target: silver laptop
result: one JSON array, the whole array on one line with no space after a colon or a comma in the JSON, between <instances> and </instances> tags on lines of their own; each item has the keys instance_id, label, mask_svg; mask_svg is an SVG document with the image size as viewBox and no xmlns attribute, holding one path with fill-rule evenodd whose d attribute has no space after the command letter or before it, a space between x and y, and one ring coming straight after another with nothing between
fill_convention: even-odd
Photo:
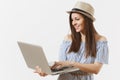
<instances>
[{"instance_id":1,"label":"silver laptop","mask_svg":"<svg viewBox=\"0 0 120 80\"><path fill-rule=\"evenodd\" d=\"M49 64L47 60L43 50L41 46L31 44L23 42L17 41L19 42L17 42L19 46L24 59L25 59L25 61L28 67L32 69L35 69L35 66L39 66L45 73L53 75L58 74L70 72L80 70L78 68L70 67L65 67L61 69L57 70L58 69L51 69Z\"/></svg>"}]
</instances>

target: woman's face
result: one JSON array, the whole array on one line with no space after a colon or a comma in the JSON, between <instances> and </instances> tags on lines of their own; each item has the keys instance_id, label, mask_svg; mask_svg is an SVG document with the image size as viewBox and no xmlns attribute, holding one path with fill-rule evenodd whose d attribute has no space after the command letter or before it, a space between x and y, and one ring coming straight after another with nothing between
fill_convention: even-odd
<instances>
[{"instance_id":1,"label":"woman's face","mask_svg":"<svg viewBox=\"0 0 120 80\"><path fill-rule=\"evenodd\" d=\"M71 14L72 24L74 28L75 28L76 32L83 32L84 30L84 19L82 15L78 13L73 13Z\"/></svg>"}]
</instances>

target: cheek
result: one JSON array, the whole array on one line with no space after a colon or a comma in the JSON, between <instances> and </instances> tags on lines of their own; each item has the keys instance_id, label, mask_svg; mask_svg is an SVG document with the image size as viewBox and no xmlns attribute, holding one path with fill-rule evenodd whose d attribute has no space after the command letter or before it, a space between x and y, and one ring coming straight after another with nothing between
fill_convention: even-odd
<instances>
[{"instance_id":1,"label":"cheek","mask_svg":"<svg viewBox=\"0 0 120 80\"><path fill-rule=\"evenodd\" d=\"M82 29L84 29L84 24L81 24Z\"/></svg>"},{"instance_id":2,"label":"cheek","mask_svg":"<svg viewBox=\"0 0 120 80\"><path fill-rule=\"evenodd\" d=\"M83 29L84 27L84 22L82 21L80 21L79 24Z\"/></svg>"},{"instance_id":3,"label":"cheek","mask_svg":"<svg viewBox=\"0 0 120 80\"><path fill-rule=\"evenodd\" d=\"M83 23L79 22L78 25L79 23L80 27L83 27L84 26Z\"/></svg>"},{"instance_id":4,"label":"cheek","mask_svg":"<svg viewBox=\"0 0 120 80\"><path fill-rule=\"evenodd\" d=\"M82 23L80 23L80 30L84 30L84 24Z\"/></svg>"}]
</instances>

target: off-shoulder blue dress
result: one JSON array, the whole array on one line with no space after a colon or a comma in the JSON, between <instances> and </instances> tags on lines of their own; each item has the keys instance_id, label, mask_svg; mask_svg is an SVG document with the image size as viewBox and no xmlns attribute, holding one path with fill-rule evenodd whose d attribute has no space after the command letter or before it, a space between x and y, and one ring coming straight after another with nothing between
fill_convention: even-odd
<instances>
[{"instance_id":1,"label":"off-shoulder blue dress","mask_svg":"<svg viewBox=\"0 0 120 80\"><path fill-rule=\"evenodd\" d=\"M67 52L70 47L71 43L71 41L68 41L64 40L61 45L59 55L59 60L62 61L66 61L66 60L70 61L74 61L76 62L89 64L91 63L98 62L104 64L108 64L108 55L109 57L108 52L108 45L107 41L98 41L96 45L97 49L97 54L96 58L92 57L87 57L86 59L85 54L85 42L83 42L82 41L81 46L78 52L79 53L76 53L72 52L68 54ZM58 78L58 80L94 80L93 74L83 75L78 75L80 76L74 75L73 75L70 73L63 73L65 74L60 74ZM85 72L78 70L80 71L74 72L72 73L85 73Z\"/></svg>"}]
</instances>

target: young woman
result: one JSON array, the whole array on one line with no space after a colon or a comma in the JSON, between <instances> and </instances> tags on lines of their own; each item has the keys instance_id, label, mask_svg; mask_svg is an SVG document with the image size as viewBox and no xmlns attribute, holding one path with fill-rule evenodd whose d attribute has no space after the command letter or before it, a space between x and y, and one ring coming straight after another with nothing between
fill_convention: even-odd
<instances>
[{"instance_id":1,"label":"young woman","mask_svg":"<svg viewBox=\"0 0 120 80\"><path fill-rule=\"evenodd\" d=\"M69 15L70 15L69 18L71 33L72 34L67 35L63 41L62 45L61 43L60 54L60 60L59 62L55 62L55 65L51 67L54 69L55 68L59 68L67 66L72 66L80 69L81 70L62 74L59 75L58 80L93 80L93 74L98 74L103 65L108 63L108 46L107 41L105 37L97 33L97 32L94 27L93 23L95 19L93 16L94 16L94 11L93 7L89 4L84 2L77 2L74 7L71 11L68 11ZM34 71L42 76L45 76L46 74L44 72L43 73L39 67L36 67L36 71Z\"/></svg>"}]
</instances>

